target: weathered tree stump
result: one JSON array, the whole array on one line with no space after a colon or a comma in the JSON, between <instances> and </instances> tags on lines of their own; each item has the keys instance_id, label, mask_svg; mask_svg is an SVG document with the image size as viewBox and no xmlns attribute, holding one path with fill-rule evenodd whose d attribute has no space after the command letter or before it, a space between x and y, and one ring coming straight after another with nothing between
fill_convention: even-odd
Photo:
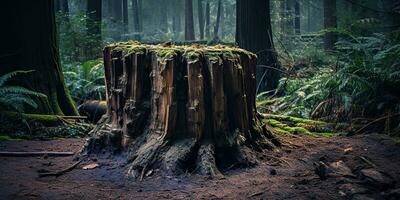
<instances>
[{"instance_id":1,"label":"weathered tree stump","mask_svg":"<svg viewBox=\"0 0 400 200\"><path fill-rule=\"evenodd\" d=\"M130 164L129 175L139 177L148 170L156 168L169 173L191 172L215 176L220 174L220 170L230 167L248 165L256 162L252 152L271 148L279 143L262 126L257 114L255 105L256 87L255 72L256 56L249 52L236 48L224 46L177 46L168 44L160 45L146 45L134 42L125 42L107 46L104 51L104 58L107 99L107 113L97 128L92 131L92 136L87 145L86 152L93 153L100 149L109 148L114 151L122 151L127 153Z\"/></svg>"}]
</instances>

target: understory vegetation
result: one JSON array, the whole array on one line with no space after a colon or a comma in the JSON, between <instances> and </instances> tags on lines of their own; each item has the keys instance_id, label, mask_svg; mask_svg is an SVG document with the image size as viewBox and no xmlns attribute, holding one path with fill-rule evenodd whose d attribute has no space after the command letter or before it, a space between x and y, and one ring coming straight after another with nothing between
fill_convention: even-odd
<instances>
[{"instance_id":1,"label":"understory vegetation","mask_svg":"<svg viewBox=\"0 0 400 200\"><path fill-rule=\"evenodd\" d=\"M314 42L302 42L304 48L282 53L281 64L285 67L286 75L280 80L279 91L284 95L271 97L270 93L259 93L257 105L262 112L320 120L331 122L346 123L350 126L360 124L367 124L378 118L380 119L362 131L385 131L393 135L399 135L398 114L400 110L399 98L400 74L400 40L398 32L385 34L377 33L370 36L355 36L342 30L333 30L341 34L342 39L335 44L336 49L331 52L326 52Z\"/></svg>"}]
</instances>

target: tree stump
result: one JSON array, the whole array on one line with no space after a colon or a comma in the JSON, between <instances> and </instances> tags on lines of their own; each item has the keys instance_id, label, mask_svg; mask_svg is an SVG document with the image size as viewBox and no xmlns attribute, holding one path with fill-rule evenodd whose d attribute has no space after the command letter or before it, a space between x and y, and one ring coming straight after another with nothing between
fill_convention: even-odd
<instances>
[{"instance_id":1,"label":"tree stump","mask_svg":"<svg viewBox=\"0 0 400 200\"><path fill-rule=\"evenodd\" d=\"M93 131L86 147L86 153L92 153L106 148L115 152L125 152L130 165L128 172L130 176L141 177L148 170L154 169L175 174L190 172L213 176L219 175L221 170L227 169L233 166L246 166L257 163L253 151L261 152L265 149L271 149L279 143L262 125L257 114L255 105L256 89L255 71L257 58L254 54L241 49L224 46L202 46L198 45L184 46L176 46L171 44L155 45L147 45L134 42L124 42L107 46L104 50L105 77L107 97L107 113Z\"/></svg>"}]
</instances>

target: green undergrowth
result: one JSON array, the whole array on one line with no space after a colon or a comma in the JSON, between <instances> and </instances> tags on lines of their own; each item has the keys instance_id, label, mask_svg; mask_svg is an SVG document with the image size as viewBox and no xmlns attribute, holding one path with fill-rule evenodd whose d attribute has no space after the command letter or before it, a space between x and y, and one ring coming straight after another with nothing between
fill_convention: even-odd
<instances>
[{"instance_id":1,"label":"green undergrowth","mask_svg":"<svg viewBox=\"0 0 400 200\"><path fill-rule=\"evenodd\" d=\"M51 115L29 114L22 113L8 112L0 112L0 133L0 141L9 140L34 139L45 140L59 138L76 138L88 136L88 132L94 128L94 125L85 122L81 120L69 119L65 119L61 116Z\"/></svg>"},{"instance_id":2,"label":"green undergrowth","mask_svg":"<svg viewBox=\"0 0 400 200\"><path fill-rule=\"evenodd\" d=\"M19 137L11 136L7 134L0 134L0 141L21 141L28 138L25 137Z\"/></svg>"},{"instance_id":3,"label":"green undergrowth","mask_svg":"<svg viewBox=\"0 0 400 200\"><path fill-rule=\"evenodd\" d=\"M265 114L264 116L265 118L263 122L272 128L269 130L276 134L302 135L305 135L315 137L332 137L336 136L345 135L345 131L344 133L343 130L345 126L341 124L336 124L319 121L288 116L280 115Z\"/></svg>"}]
</instances>

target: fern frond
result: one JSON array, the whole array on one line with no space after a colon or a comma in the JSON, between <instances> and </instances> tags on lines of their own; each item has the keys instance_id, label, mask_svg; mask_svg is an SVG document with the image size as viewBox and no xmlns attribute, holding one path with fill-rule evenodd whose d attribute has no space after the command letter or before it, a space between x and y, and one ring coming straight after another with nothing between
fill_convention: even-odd
<instances>
[{"instance_id":1,"label":"fern frond","mask_svg":"<svg viewBox=\"0 0 400 200\"><path fill-rule=\"evenodd\" d=\"M30 73L36 71L34 70L28 70L26 71L22 70L19 70L15 71L5 74L1 76L0 77L0 87L2 87L8 80L14 76L18 75L19 74L25 74Z\"/></svg>"},{"instance_id":2,"label":"fern frond","mask_svg":"<svg viewBox=\"0 0 400 200\"><path fill-rule=\"evenodd\" d=\"M32 96L46 98L47 96L45 94L38 92L33 91L23 87L19 86L2 86L4 87L0 87L0 96L9 93L15 94L32 95Z\"/></svg>"}]
</instances>

